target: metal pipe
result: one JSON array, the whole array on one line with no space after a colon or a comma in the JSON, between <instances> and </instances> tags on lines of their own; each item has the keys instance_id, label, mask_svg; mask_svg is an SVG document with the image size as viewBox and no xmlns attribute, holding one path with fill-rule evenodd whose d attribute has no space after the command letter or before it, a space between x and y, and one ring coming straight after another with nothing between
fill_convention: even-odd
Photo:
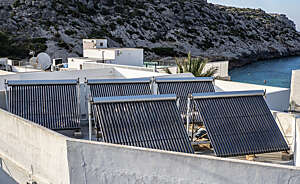
<instances>
[{"instance_id":1,"label":"metal pipe","mask_svg":"<svg viewBox=\"0 0 300 184\"><path fill-rule=\"evenodd\" d=\"M251 96L262 96L264 95L264 91L262 90L252 90L250 91L241 91L227 92L223 92L205 93L193 93L192 95L194 100L195 99L212 98L216 98L233 97Z\"/></svg>"},{"instance_id":2,"label":"metal pipe","mask_svg":"<svg viewBox=\"0 0 300 184\"><path fill-rule=\"evenodd\" d=\"M78 114L79 118L78 116L79 122L81 118L81 110L80 105L81 107L80 93L81 95L80 91L80 87L81 83L80 85L80 80L78 77L77 82L77 87L76 85L77 89L77 102ZM80 122L79 123L80 125Z\"/></svg>"},{"instance_id":3,"label":"metal pipe","mask_svg":"<svg viewBox=\"0 0 300 184\"><path fill-rule=\"evenodd\" d=\"M78 80L74 80L70 79L71 80L8 80L7 82L8 86L12 86L17 85L17 86L28 85L59 85L74 84L78 83Z\"/></svg>"},{"instance_id":4,"label":"metal pipe","mask_svg":"<svg viewBox=\"0 0 300 184\"><path fill-rule=\"evenodd\" d=\"M150 88L153 95L156 95L154 87L155 83L155 78L154 75L151 79L150 84Z\"/></svg>"},{"instance_id":5,"label":"metal pipe","mask_svg":"<svg viewBox=\"0 0 300 184\"><path fill-rule=\"evenodd\" d=\"M91 100L92 100L90 96L90 99L88 101L88 114L89 118L88 116L89 124L89 139L91 142L92 138L92 114L91 107L92 103L91 105Z\"/></svg>"},{"instance_id":6,"label":"metal pipe","mask_svg":"<svg viewBox=\"0 0 300 184\"><path fill-rule=\"evenodd\" d=\"M191 110L190 111L191 107L190 108L191 105L192 95L190 94L188 95L187 106L187 117L186 115L187 122L186 126L187 132L188 135L189 133L189 126L190 122Z\"/></svg>"},{"instance_id":7,"label":"metal pipe","mask_svg":"<svg viewBox=\"0 0 300 184\"><path fill-rule=\"evenodd\" d=\"M169 78L159 77L161 78L156 78L156 82L183 82L211 82L215 79L212 77L190 77L174 78Z\"/></svg>"},{"instance_id":8,"label":"metal pipe","mask_svg":"<svg viewBox=\"0 0 300 184\"><path fill-rule=\"evenodd\" d=\"M9 111L9 107L8 98L8 92L9 94L8 89L8 84L6 78L5 80L5 94L6 106L6 110Z\"/></svg>"},{"instance_id":9,"label":"metal pipe","mask_svg":"<svg viewBox=\"0 0 300 184\"><path fill-rule=\"evenodd\" d=\"M89 84L113 84L120 83L122 84L131 83L129 84L134 83L150 83L151 79L149 78L138 78L136 79L88 79L87 82Z\"/></svg>"},{"instance_id":10,"label":"metal pipe","mask_svg":"<svg viewBox=\"0 0 300 184\"><path fill-rule=\"evenodd\" d=\"M177 98L176 101L177 108L180 109L180 98Z\"/></svg>"},{"instance_id":11,"label":"metal pipe","mask_svg":"<svg viewBox=\"0 0 300 184\"><path fill-rule=\"evenodd\" d=\"M174 94L168 94L164 95L149 95L131 96L125 96L107 97L97 97L93 98L93 102L91 103L109 103L126 102L130 102L147 101L154 101L171 100L176 100L176 95Z\"/></svg>"}]
</instances>

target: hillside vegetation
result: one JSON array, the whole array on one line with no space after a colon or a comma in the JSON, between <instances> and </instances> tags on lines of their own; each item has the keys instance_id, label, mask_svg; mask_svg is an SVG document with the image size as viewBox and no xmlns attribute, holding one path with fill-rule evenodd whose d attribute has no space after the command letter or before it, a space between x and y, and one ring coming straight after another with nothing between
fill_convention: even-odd
<instances>
[{"instance_id":1,"label":"hillside vegetation","mask_svg":"<svg viewBox=\"0 0 300 184\"><path fill-rule=\"evenodd\" d=\"M6 51L0 50L0 57L4 56L24 58L28 56L28 50L45 51L53 57L81 56L82 52L82 46L81 39L86 38L107 38L110 47L140 47L145 48L146 60L170 56L185 56L190 50L193 56L205 56L231 60L231 66L240 65L254 60L300 54L300 33L296 31L294 23L284 15L268 14L258 9L243 9L210 4L203 0L122 0L41 0L37 1L29 0L4 0L0 5L0 45Z\"/></svg>"}]
</instances>

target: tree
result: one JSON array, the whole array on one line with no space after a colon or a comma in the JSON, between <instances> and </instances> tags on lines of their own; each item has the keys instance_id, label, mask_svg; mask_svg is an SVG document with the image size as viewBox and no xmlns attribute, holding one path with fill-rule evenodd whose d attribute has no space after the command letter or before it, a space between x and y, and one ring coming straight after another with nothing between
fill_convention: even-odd
<instances>
[{"instance_id":1,"label":"tree","mask_svg":"<svg viewBox=\"0 0 300 184\"><path fill-rule=\"evenodd\" d=\"M212 67L208 69L204 70L207 63L208 63L208 59L201 57L193 58L192 59L191 54L189 51L187 58L181 59L176 59L176 63L178 68L177 73L191 73L196 77L210 77L214 75L218 70L218 68L216 67Z\"/></svg>"}]
</instances>

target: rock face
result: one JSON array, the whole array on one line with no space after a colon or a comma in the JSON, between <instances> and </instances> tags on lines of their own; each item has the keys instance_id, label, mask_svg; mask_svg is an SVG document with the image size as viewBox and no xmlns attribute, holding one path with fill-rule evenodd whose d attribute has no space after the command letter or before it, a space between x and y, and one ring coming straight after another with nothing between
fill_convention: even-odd
<instances>
[{"instance_id":1,"label":"rock face","mask_svg":"<svg viewBox=\"0 0 300 184\"><path fill-rule=\"evenodd\" d=\"M231 66L239 66L255 60L294 55L300 54L300 33L296 31L294 23L284 15L274 14L268 14L259 9L243 9L210 4L203 0L138 0L46 0L1 0L0 5L0 30L6 37L8 43L24 52L21 57L27 57L26 53L30 48L38 51L45 51L53 57L81 56L82 52L82 38L107 38L110 47L145 47L146 60L171 56L183 56L190 50L194 56L200 55L218 59L227 59L231 61ZM9 55L18 55L14 53Z\"/></svg>"}]
</instances>

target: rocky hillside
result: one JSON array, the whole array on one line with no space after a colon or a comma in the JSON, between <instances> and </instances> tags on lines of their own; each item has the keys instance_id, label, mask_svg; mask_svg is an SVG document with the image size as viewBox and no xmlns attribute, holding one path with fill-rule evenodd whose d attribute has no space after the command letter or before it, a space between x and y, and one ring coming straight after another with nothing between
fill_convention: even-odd
<instances>
[{"instance_id":1,"label":"rocky hillside","mask_svg":"<svg viewBox=\"0 0 300 184\"><path fill-rule=\"evenodd\" d=\"M194 55L202 55L214 58L231 60L231 66L241 65L254 60L300 54L300 33L296 31L294 23L284 15L268 14L258 9L243 9L210 4L203 0L84 0L1 0L0 5L0 56L6 56L24 58L28 57L28 50L33 49L38 52L45 51L53 57L81 56L82 52L81 38L108 38L110 47L145 47L146 60L171 56L183 56L189 51Z\"/></svg>"}]
</instances>

